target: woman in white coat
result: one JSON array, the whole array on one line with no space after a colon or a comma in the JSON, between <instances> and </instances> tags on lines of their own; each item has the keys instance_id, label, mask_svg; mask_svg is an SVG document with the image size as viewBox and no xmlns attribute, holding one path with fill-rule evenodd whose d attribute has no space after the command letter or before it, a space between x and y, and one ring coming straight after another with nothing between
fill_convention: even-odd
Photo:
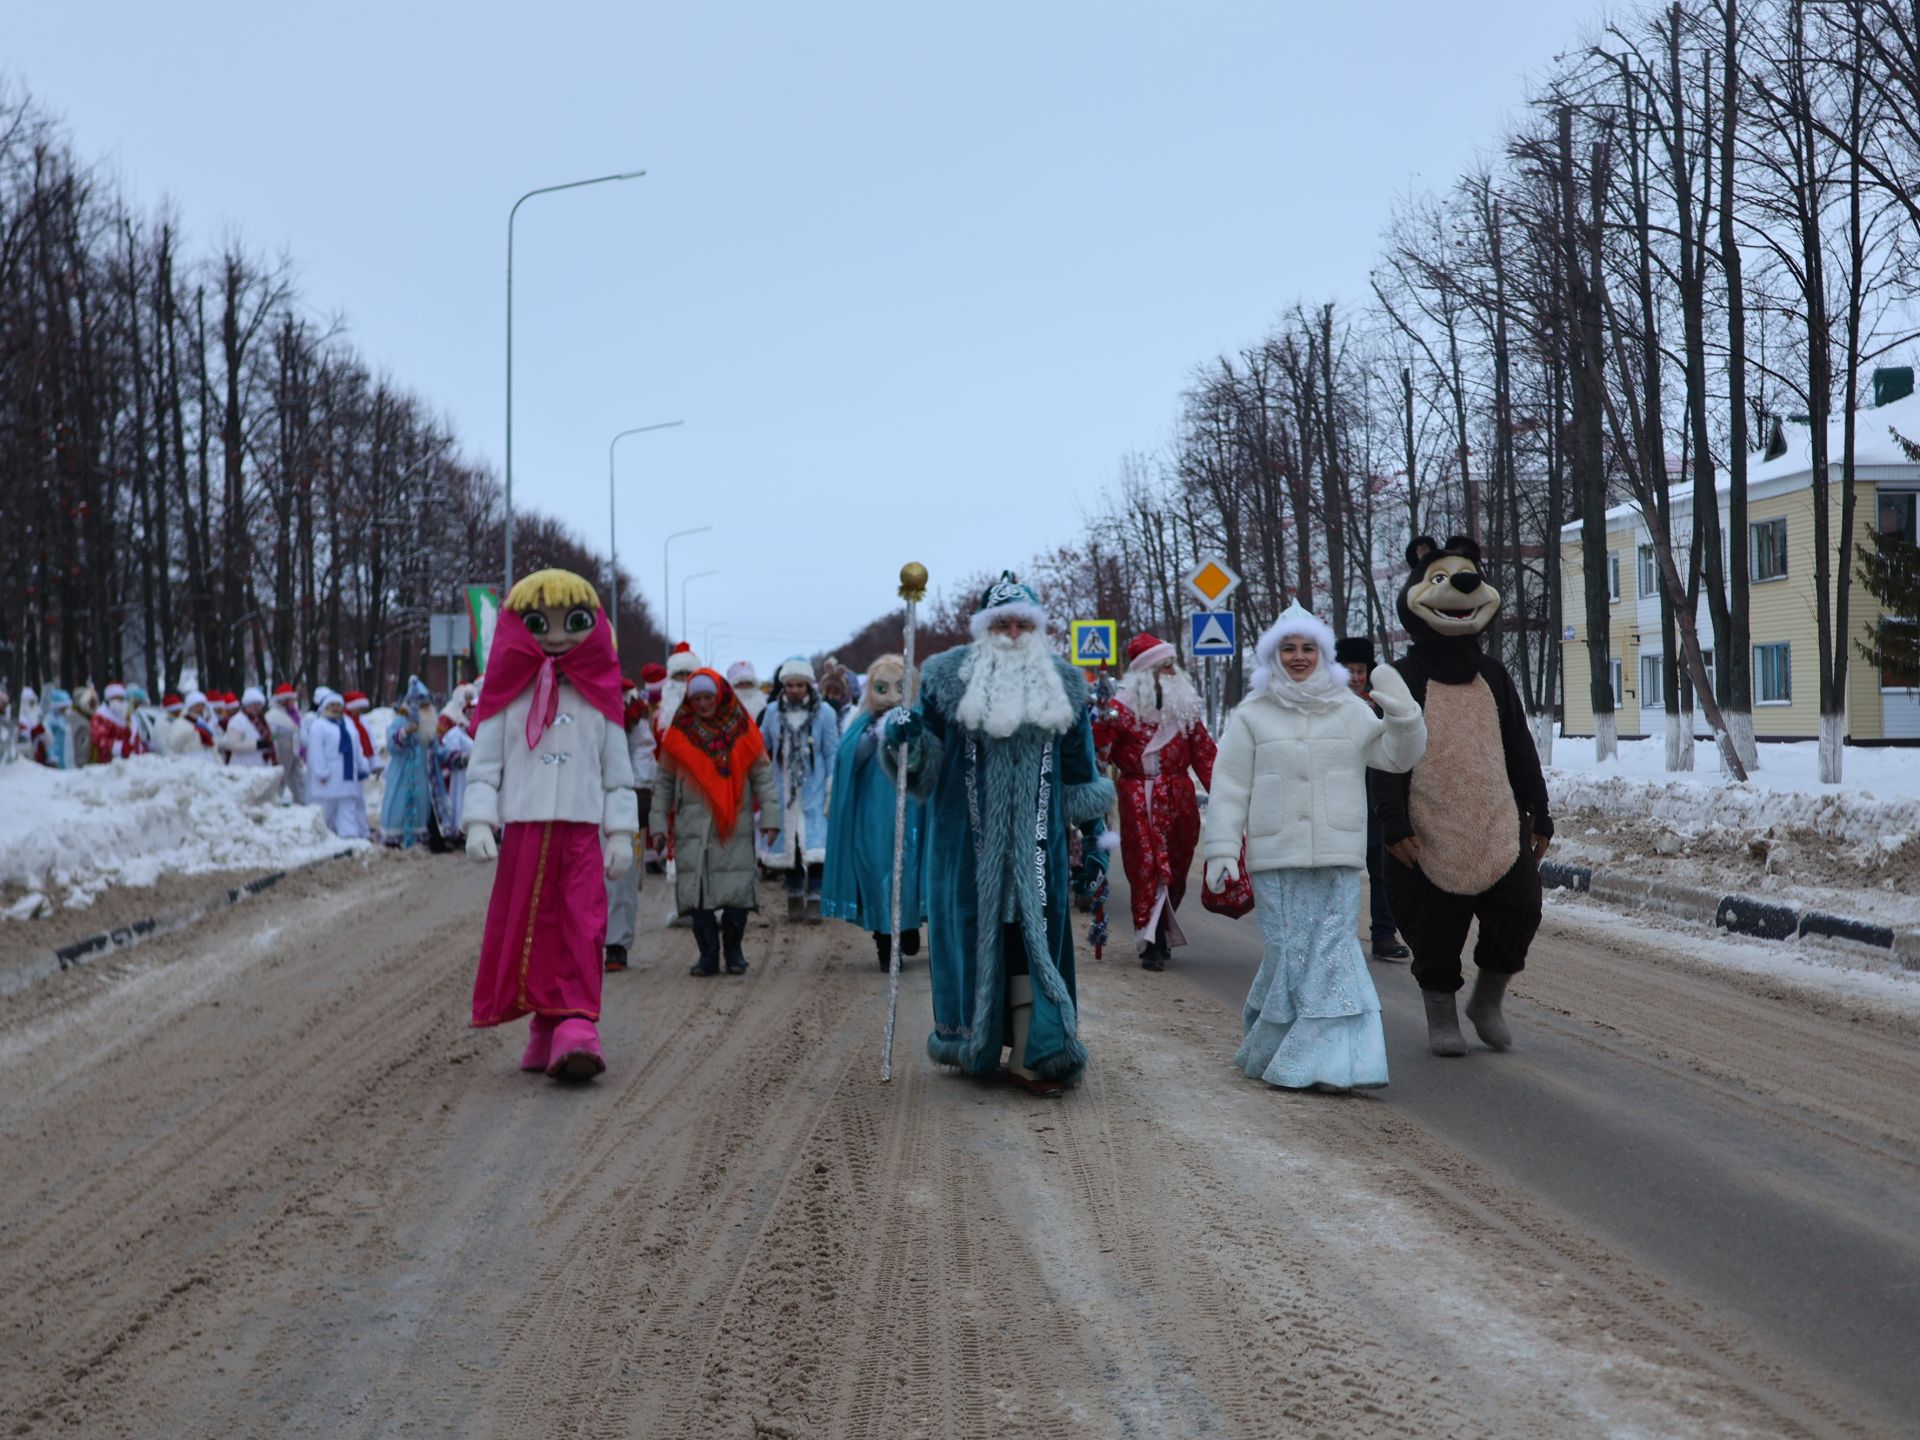
<instances>
[{"instance_id":1,"label":"woman in white coat","mask_svg":"<svg viewBox=\"0 0 1920 1440\"><path fill-rule=\"evenodd\" d=\"M310 718L307 729L308 762L308 798L318 806L330 831L344 838L371 838L363 785L371 769L359 742L358 732L344 711L342 696L324 687L314 696L320 713Z\"/></svg>"},{"instance_id":2,"label":"woman in white coat","mask_svg":"<svg viewBox=\"0 0 1920 1440\"><path fill-rule=\"evenodd\" d=\"M1379 1004L1356 933L1367 836L1367 768L1404 773L1420 760L1427 742L1423 715L1398 673L1386 665L1372 671L1373 696L1381 716L1349 688L1345 673L1333 664L1334 635L1324 623L1296 603L1260 638L1250 694L1234 712L1218 751L1204 830L1207 885L1216 892L1238 877L1243 844L1263 943L1263 959L1243 1011L1243 1043L1234 1060L1244 1073L1280 1087L1337 1091L1385 1086L1388 1076Z\"/></svg>"}]
</instances>

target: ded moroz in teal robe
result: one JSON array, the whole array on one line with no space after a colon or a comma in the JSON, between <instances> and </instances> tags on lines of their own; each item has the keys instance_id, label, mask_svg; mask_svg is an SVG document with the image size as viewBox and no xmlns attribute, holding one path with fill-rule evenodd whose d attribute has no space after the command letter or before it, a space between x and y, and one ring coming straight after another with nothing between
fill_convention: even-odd
<instances>
[{"instance_id":1,"label":"ded moroz in teal robe","mask_svg":"<svg viewBox=\"0 0 1920 1440\"><path fill-rule=\"evenodd\" d=\"M835 765L821 906L823 915L848 921L874 933L890 933L897 793L893 777L879 763L874 714L863 710L849 725L841 739ZM923 801L910 794L906 807L900 922L903 932L918 929L926 920L921 871L923 860Z\"/></svg>"},{"instance_id":2,"label":"ded moroz in teal robe","mask_svg":"<svg viewBox=\"0 0 1920 1440\"><path fill-rule=\"evenodd\" d=\"M927 801L925 881L935 1024L927 1045L932 1059L979 1075L996 1072L1007 1037L1002 915L1006 912L1005 884L1011 878L1014 914L1026 940L1034 1000L1024 1065L1042 1076L1068 1082L1077 1079L1087 1060L1078 1034L1068 830L1108 811L1114 788L1097 770L1084 678L1056 656L1075 720L1063 734L1027 725L1005 740L967 731L954 717L965 690L964 670L972 646L941 653L925 665L918 708L925 732L909 761L910 780ZM890 768L898 752L889 747L884 754Z\"/></svg>"}]
</instances>

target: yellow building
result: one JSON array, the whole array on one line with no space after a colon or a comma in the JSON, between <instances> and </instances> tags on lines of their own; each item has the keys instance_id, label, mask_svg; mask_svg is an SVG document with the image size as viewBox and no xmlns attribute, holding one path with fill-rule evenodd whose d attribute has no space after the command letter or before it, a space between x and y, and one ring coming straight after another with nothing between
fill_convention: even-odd
<instances>
[{"instance_id":1,"label":"yellow building","mask_svg":"<svg viewBox=\"0 0 1920 1440\"><path fill-rule=\"evenodd\" d=\"M1760 740L1818 738L1819 654L1809 431L1789 424L1785 454L1749 468L1747 534L1726 536L1726 484L1721 478L1721 528L1727 542L1747 545L1751 577L1749 600L1755 735ZM1637 503L1608 510L1609 632L1617 733L1623 739L1664 733L1668 706L1662 691L1663 662L1658 587L1649 537ZM1857 414L1855 544L1865 544L1872 528L1916 538L1920 466L1905 455L1892 432L1920 444L1920 396L1912 396ZM1885 674L1850 650L1845 737L1849 743L1920 743L1920 676ZM1580 524L1562 528L1562 734L1587 737L1593 733ZM1851 555L1846 566L1852 637L1864 639L1883 611L1859 582ZM1831 533L1838 544L1841 427L1837 420L1830 431ZM1683 551L1691 535L1691 493L1676 487L1673 499L1674 544ZM1697 618L1703 650L1715 643L1704 597Z\"/></svg>"}]
</instances>

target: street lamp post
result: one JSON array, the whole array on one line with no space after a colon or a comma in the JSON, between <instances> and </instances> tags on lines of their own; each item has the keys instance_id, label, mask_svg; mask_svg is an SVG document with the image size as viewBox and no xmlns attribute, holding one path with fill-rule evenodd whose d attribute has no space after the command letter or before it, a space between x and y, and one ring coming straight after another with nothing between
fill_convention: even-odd
<instances>
[{"instance_id":1,"label":"street lamp post","mask_svg":"<svg viewBox=\"0 0 1920 1440\"><path fill-rule=\"evenodd\" d=\"M520 196L510 208L506 276L506 398L504 595L511 589L514 580L513 547L514 510L513 505L512 383L513 379L513 265L514 225L518 210L525 201L536 196L593 185L639 178L645 175L646 171L633 171L533 189Z\"/></svg>"},{"instance_id":2,"label":"street lamp post","mask_svg":"<svg viewBox=\"0 0 1920 1440\"><path fill-rule=\"evenodd\" d=\"M676 420L671 422L663 422L624 430L614 435L609 444L609 575L612 604L610 614L616 628L619 620L619 584L617 562L617 534L615 518L615 448L619 440L630 436L680 426L684 421Z\"/></svg>"},{"instance_id":3,"label":"street lamp post","mask_svg":"<svg viewBox=\"0 0 1920 1440\"><path fill-rule=\"evenodd\" d=\"M684 577L682 585L682 598L681 625L690 635L691 631L688 619L687 588L693 581L720 573L717 569L709 569ZM711 663L711 656L703 656L703 660Z\"/></svg>"},{"instance_id":4,"label":"street lamp post","mask_svg":"<svg viewBox=\"0 0 1920 1440\"><path fill-rule=\"evenodd\" d=\"M662 623L669 658L674 641L671 620L670 559L670 547L674 540L711 531L712 525L706 525L671 533L663 540L663 587L661 603L665 612Z\"/></svg>"}]
</instances>

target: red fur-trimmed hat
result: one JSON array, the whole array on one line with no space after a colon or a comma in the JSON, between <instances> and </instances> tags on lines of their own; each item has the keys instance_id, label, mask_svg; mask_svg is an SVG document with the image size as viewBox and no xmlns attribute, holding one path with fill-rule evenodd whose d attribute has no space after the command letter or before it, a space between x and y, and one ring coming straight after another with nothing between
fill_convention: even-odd
<instances>
[{"instance_id":1,"label":"red fur-trimmed hat","mask_svg":"<svg viewBox=\"0 0 1920 1440\"><path fill-rule=\"evenodd\" d=\"M1155 670L1162 664L1177 662L1178 654L1174 646L1147 632L1142 632L1134 637L1127 646L1128 672Z\"/></svg>"}]
</instances>

